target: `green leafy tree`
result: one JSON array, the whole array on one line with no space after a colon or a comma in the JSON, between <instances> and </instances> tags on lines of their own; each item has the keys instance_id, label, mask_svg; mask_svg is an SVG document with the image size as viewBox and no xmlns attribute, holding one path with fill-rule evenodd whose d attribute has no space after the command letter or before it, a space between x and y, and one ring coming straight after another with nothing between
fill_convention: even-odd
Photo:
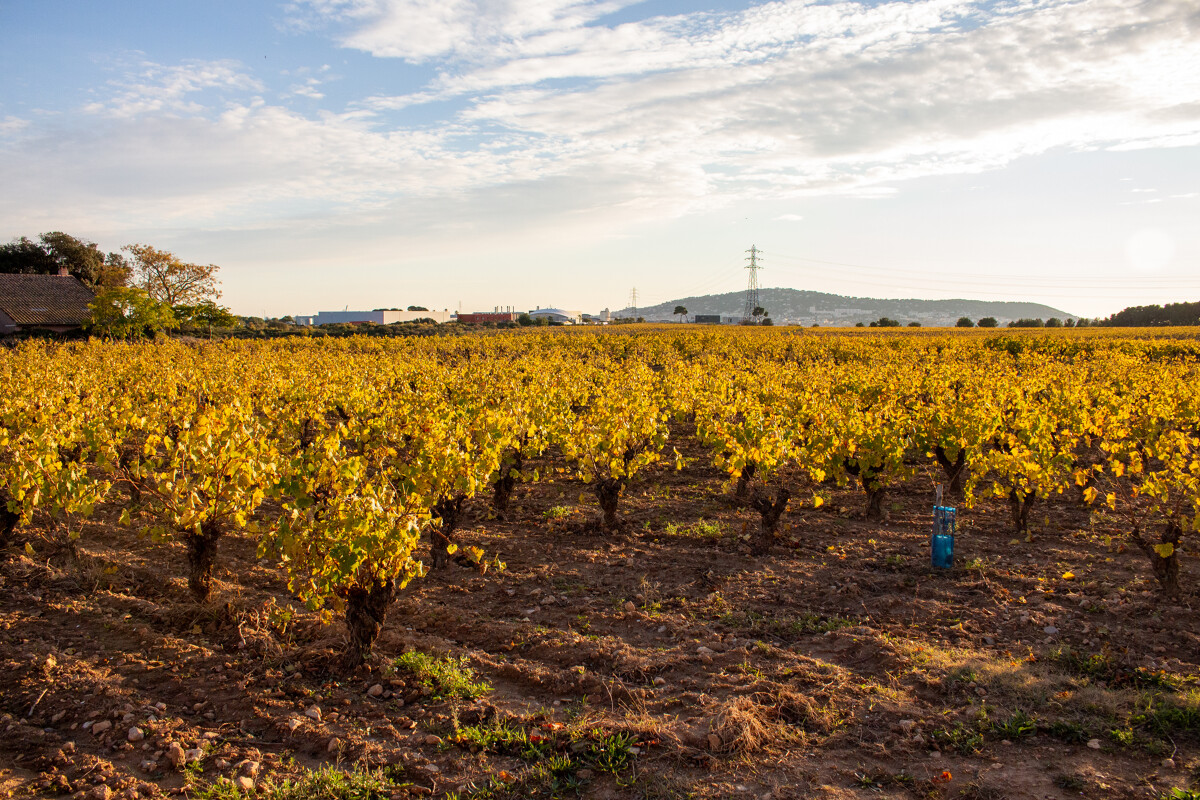
<instances>
[{"instance_id":1,"label":"green leafy tree","mask_svg":"<svg viewBox=\"0 0 1200 800\"><path fill-rule=\"evenodd\" d=\"M998 327L998 321L993 317L983 317L978 322L978 327L983 328L994 328Z\"/></svg>"},{"instance_id":2,"label":"green leafy tree","mask_svg":"<svg viewBox=\"0 0 1200 800\"><path fill-rule=\"evenodd\" d=\"M130 268L124 257L118 253L105 253L93 242L71 236L59 230L41 234L38 242L22 237L0 247L0 273L19 274L56 274L63 269L92 289L126 285L130 275Z\"/></svg>"},{"instance_id":3,"label":"green leafy tree","mask_svg":"<svg viewBox=\"0 0 1200 800\"><path fill-rule=\"evenodd\" d=\"M205 301L194 305L183 305L175 306L173 310L175 316L179 322L207 328L229 328L236 327L240 324L238 318L227 309L211 301Z\"/></svg>"},{"instance_id":4,"label":"green leafy tree","mask_svg":"<svg viewBox=\"0 0 1200 800\"><path fill-rule=\"evenodd\" d=\"M686 307L682 305L678 305L674 308L673 315L675 316L684 318L683 321L686 321L686 315L689 313Z\"/></svg>"},{"instance_id":5,"label":"green leafy tree","mask_svg":"<svg viewBox=\"0 0 1200 800\"><path fill-rule=\"evenodd\" d=\"M965 328L970 328L975 327L975 323L968 317L964 316L958 319L956 323L956 327Z\"/></svg>"},{"instance_id":6,"label":"green leafy tree","mask_svg":"<svg viewBox=\"0 0 1200 800\"><path fill-rule=\"evenodd\" d=\"M153 298L142 289L126 287L113 287L100 292L89 306L91 314L84 328L93 334L105 338L131 340L153 337L159 332L177 327L178 322L170 306Z\"/></svg>"}]
</instances>

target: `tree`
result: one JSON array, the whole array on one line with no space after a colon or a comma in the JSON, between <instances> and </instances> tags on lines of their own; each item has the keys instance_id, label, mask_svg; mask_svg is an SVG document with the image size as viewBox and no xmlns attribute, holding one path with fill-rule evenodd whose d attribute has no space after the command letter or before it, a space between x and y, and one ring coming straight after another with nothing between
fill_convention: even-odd
<instances>
[{"instance_id":1,"label":"tree","mask_svg":"<svg viewBox=\"0 0 1200 800\"><path fill-rule=\"evenodd\" d=\"M41 233L38 243L22 237L0 247L0 273L19 274L55 274L65 269L67 273L93 289L126 285L130 272L126 259L119 253L103 253L95 243L74 237L60 231Z\"/></svg>"},{"instance_id":2,"label":"tree","mask_svg":"<svg viewBox=\"0 0 1200 800\"><path fill-rule=\"evenodd\" d=\"M91 315L84 328L99 337L130 340L152 337L160 331L174 328L178 324L170 306L151 297L142 289L126 287L112 287L99 293L90 305Z\"/></svg>"},{"instance_id":3,"label":"tree","mask_svg":"<svg viewBox=\"0 0 1200 800\"><path fill-rule=\"evenodd\" d=\"M216 272L221 268L215 264L202 265L183 262L170 252L156 249L148 245L132 244L123 248L133 256L133 269L137 284L154 299L166 303L171 306L192 305L214 300L222 295L217 288Z\"/></svg>"},{"instance_id":4,"label":"tree","mask_svg":"<svg viewBox=\"0 0 1200 800\"><path fill-rule=\"evenodd\" d=\"M984 317L979 320L978 327L983 328L996 328L998 325L998 321L993 317Z\"/></svg>"},{"instance_id":5,"label":"tree","mask_svg":"<svg viewBox=\"0 0 1200 800\"><path fill-rule=\"evenodd\" d=\"M760 306L756 306L752 312L752 316L754 317L755 323L759 323L761 318L767 315L766 309Z\"/></svg>"},{"instance_id":6,"label":"tree","mask_svg":"<svg viewBox=\"0 0 1200 800\"><path fill-rule=\"evenodd\" d=\"M1051 328L1058 328L1063 326L1062 321L1055 317L1051 317L1045 321L1044 327Z\"/></svg>"},{"instance_id":7,"label":"tree","mask_svg":"<svg viewBox=\"0 0 1200 800\"><path fill-rule=\"evenodd\" d=\"M956 323L956 327L965 328L970 328L975 327L974 322L968 317L964 316L960 317Z\"/></svg>"},{"instance_id":8,"label":"tree","mask_svg":"<svg viewBox=\"0 0 1200 800\"><path fill-rule=\"evenodd\" d=\"M411 312L424 311L429 311L426 307L415 305L408 305L407 310Z\"/></svg>"},{"instance_id":9,"label":"tree","mask_svg":"<svg viewBox=\"0 0 1200 800\"><path fill-rule=\"evenodd\" d=\"M1038 328L1043 327L1043 321L1039 318L1022 318L1008 322L1008 327L1013 328Z\"/></svg>"},{"instance_id":10,"label":"tree","mask_svg":"<svg viewBox=\"0 0 1200 800\"><path fill-rule=\"evenodd\" d=\"M686 307L682 305L678 305L674 308L673 315L685 317L683 321L686 321L686 315L689 313Z\"/></svg>"},{"instance_id":11,"label":"tree","mask_svg":"<svg viewBox=\"0 0 1200 800\"><path fill-rule=\"evenodd\" d=\"M524 327L533 325L534 323L533 318L526 312L522 312L517 319L517 325Z\"/></svg>"},{"instance_id":12,"label":"tree","mask_svg":"<svg viewBox=\"0 0 1200 800\"><path fill-rule=\"evenodd\" d=\"M896 320L883 316L879 320L869 323L869 327L880 327L884 328L889 327L900 327L900 323Z\"/></svg>"},{"instance_id":13,"label":"tree","mask_svg":"<svg viewBox=\"0 0 1200 800\"><path fill-rule=\"evenodd\" d=\"M180 305L173 308L174 314L178 321L199 327L214 328L229 328L236 327L240 324L238 318L231 314L228 309L211 301L206 301L193 305Z\"/></svg>"},{"instance_id":14,"label":"tree","mask_svg":"<svg viewBox=\"0 0 1200 800\"><path fill-rule=\"evenodd\" d=\"M921 327L921 323L918 321L913 321L909 323L908 322L908 327Z\"/></svg>"}]
</instances>

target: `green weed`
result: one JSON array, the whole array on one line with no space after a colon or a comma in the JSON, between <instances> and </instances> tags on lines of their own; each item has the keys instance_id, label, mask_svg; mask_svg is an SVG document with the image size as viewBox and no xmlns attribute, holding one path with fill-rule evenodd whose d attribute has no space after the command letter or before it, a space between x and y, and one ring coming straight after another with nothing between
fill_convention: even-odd
<instances>
[{"instance_id":1,"label":"green weed","mask_svg":"<svg viewBox=\"0 0 1200 800\"><path fill-rule=\"evenodd\" d=\"M394 660L393 665L396 670L406 672L416 677L423 686L431 691L434 699L458 698L468 700L474 699L491 691L491 686L485 682L475 680L475 672L469 667L466 657L456 658L449 656L438 658L416 651L409 651Z\"/></svg>"}]
</instances>

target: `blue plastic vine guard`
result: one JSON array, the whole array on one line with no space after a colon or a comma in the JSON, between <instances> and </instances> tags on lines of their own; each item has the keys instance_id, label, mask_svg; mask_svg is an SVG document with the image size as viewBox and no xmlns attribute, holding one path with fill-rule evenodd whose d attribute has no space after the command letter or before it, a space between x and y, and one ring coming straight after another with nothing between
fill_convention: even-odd
<instances>
[{"instance_id":1,"label":"blue plastic vine guard","mask_svg":"<svg viewBox=\"0 0 1200 800\"><path fill-rule=\"evenodd\" d=\"M933 530L931 538L931 563L933 567L948 569L953 566L954 536L956 528L956 509L951 507L934 506Z\"/></svg>"}]
</instances>

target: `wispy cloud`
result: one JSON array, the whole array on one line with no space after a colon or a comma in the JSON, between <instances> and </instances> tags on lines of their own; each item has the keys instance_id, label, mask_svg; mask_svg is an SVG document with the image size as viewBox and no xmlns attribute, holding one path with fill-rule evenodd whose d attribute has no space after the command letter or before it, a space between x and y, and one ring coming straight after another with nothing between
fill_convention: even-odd
<instances>
[{"instance_id":1,"label":"wispy cloud","mask_svg":"<svg viewBox=\"0 0 1200 800\"><path fill-rule=\"evenodd\" d=\"M209 61L195 60L172 66L143 61L125 70L120 76L109 81L107 96L85 106L84 112L122 118L128 118L150 114L174 114L193 115L205 112L209 106L196 96L208 90L227 90L239 93L263 90L262 83L250 75L236 62L227 60Z\"/></svg>"}]
</instances>

